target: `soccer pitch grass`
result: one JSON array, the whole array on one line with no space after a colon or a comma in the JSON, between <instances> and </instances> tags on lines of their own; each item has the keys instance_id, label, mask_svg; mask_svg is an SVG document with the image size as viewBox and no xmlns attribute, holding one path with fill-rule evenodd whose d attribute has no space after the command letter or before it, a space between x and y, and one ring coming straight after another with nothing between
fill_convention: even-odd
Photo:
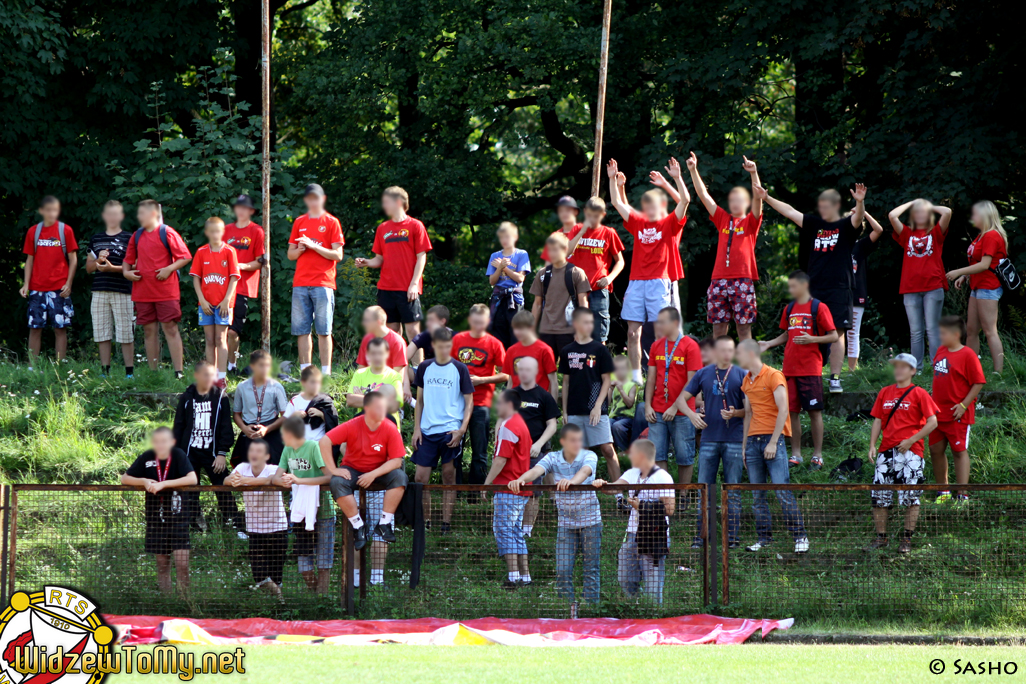
<instances>
[{"instance_id":1,"label":"soccer pitch grass","mask_svg":"<svg viewBox=\"0 0 1026 684\"><path fill-rule=\"evenodd\" d=\"M398 681L414 681L420 684L493 684L522 684L526 681L672 682L684 677L703 682L757 681L761 684L798 684L843 681L847 684L878 684L882 682L943 682L961 678L955 674L955 661L978 663L1017 662L1018 672L1010 678L1026 677L1026 649L1021 646L815 645L752 643L734 646L620 647L599 648L577 647L530 648L495 646L409 646L391 645L348 647L324 645L279 645L245 646L245 675L213 675L217 677L240 677L246 682L275 684L286 681L325 682L353 679L365 684L393 684ZM152 675L115 675L117 681L154 681ZM931 674L930 663L938 658L946 664L944 674ZM175 674L158 677L166 681L177 680ZM191 648L196 654L210 650L234 650Z\"/></svg>"}]
</instances>

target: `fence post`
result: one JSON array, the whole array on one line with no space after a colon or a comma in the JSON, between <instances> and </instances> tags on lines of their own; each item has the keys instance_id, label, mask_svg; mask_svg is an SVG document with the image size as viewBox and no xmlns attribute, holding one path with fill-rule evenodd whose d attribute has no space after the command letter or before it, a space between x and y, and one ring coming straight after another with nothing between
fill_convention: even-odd
<instances>
[{"instance_id":1,"label":"fence post","mask_svg":"<svg viewBox=\"0 0 1026 684\"><path fill-rule=\"evenodd\" d=\"M705 518L706 532L707 565L709 569L709 578L710 590L707 597L706 605L718 605L718 565L719 559L716 529L719 488L714 483L706 485L706 492L705 496L706 504Z\"/></svg>"},{"instance_id":2,"label":"fence post","mask_svg":"<svg viewBox=\"0 0 1026 684\"><path fill-rule=\"evenodd\" d=\"M10 486L4 485L2 489L2 512L0 516L2 516L2 549L0 549L0 606L8 605L9 595L7 581L9 551L8 547L9 539L10 505Z\"/></svg>"},{"instance_id":3,"label":"fence post","mask_svg":"<svg viewBox=\"0 0 1026 684\"><path fill-rule=\"evenodd\" d=\"M354 572L355 552L351 524L350 526L347 519L342 525L343 572L341 599L343 611L349 616L353 616L355 612Z\"/></svg>"},{"instance_id":4,"label":"fence post","mask_svg":"<svg viewBox=\"0 0 1026 684\"><path fill-rule=\"evenodd\" d=\"M8 487L11 492L10 521L10 544L9 544L7 569L8 577L8 596L12 596L14 592L16 569L17 516L18 508L18 497L17 490L12 487Z\"/></svg>"},{"instance_id":5,"label":"fence post","mask_svg":"<svg viewBox=\"0 0 1026 684\"><path fill-rule=\"evenodd\" d=\"M721 605L725 606L729 604L729 546L728 533L730 510L730 498L725 486L721 485L723 492L721 512L722 544L722 578Z\"/></svg>"}]
</instances>

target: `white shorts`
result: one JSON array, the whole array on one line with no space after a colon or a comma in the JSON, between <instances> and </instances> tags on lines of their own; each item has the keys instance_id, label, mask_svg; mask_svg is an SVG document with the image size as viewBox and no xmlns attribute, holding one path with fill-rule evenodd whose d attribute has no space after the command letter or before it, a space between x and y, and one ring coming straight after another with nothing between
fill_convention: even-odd
<instances>
[{"instance_id":1,"label":"white shorts","mask_svg":"<svg viewBox=\"0 0 1026 684\"><path fill-rule=\"evenodd\" d=\"M655 321L661 309L672 306L680 312L680 302L677 282L664 278L649 280L630 280L625 294L621 311L621 318L628 321L642 323Z\"/></svg>"}]
</instances>

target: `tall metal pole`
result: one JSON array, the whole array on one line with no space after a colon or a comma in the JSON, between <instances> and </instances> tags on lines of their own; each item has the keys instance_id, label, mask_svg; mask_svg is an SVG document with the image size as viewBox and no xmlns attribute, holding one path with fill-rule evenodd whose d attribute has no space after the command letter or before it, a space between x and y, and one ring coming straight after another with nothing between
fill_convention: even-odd
<instances>
[{"instance_id":1,"label":"tall metal pole","mask_svg":"<svg viewBox=\"0 0 1026 684\"><path fill-rule=\"evenodd\" d=\"M271 32L269 0L261 0L261 64L262 86L261 90L262 120L262 176L261 185L262 201L261 216L265 231L264 240L265 262L261 268L260 281L261 347L266 351L270 351L271 329L271 239L272 229L270 196L271 174L271 145L270 76Z\"/></svg>"},{"instance_id":2,"label":"tall metal pole","mask_svg":"<svg viewBox=\"0 0 1026 684\"><path fill-rule=\"evenodd\" d=\"M600 50L599 78L596 107L595 144L593 162L591 196L598 196L599 192L602 170L602 152L604 129L605 105L607 84L609 40L611 20L611 0L603 0L603 14Z\"/></svg>"}]
</instances>

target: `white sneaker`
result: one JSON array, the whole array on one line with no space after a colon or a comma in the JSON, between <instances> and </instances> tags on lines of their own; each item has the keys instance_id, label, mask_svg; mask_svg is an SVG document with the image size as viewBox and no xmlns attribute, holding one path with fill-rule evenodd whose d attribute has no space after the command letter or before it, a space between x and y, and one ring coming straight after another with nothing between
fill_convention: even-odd
<instances>
[{"instance_id":1,"label":"white sneaker","mask_svg":"<svg viewBox=\"0 0 1026 684\"><path fill-rule=\"evenodd\" d=\"M840 379L830 379L829 384L829 393L842 393L843 390Z\"/></svg>"},{"instance_id":2,"label":"white sneaker","mask_svg":"<svg viewBox=\"0 0 1026 684\"><path fill-rule=\"evenodd\" d=\"M768 546L768 542L764 544L762 541L759 541L747 547L746 546L746 550L750 552L757 552L764 548Z\"/></svg>"},{"instance_id":3,"label":"white sneaker","mask_svg":"<svg viewBox=\"0 0 1026 684\"><path fill-rule=\"evenodd\" d=\"M808 537L801 537L795 541L794 553L799 554L803 554L808 552L810 547L810 543Z\"/></svg>"}]
</instances>

